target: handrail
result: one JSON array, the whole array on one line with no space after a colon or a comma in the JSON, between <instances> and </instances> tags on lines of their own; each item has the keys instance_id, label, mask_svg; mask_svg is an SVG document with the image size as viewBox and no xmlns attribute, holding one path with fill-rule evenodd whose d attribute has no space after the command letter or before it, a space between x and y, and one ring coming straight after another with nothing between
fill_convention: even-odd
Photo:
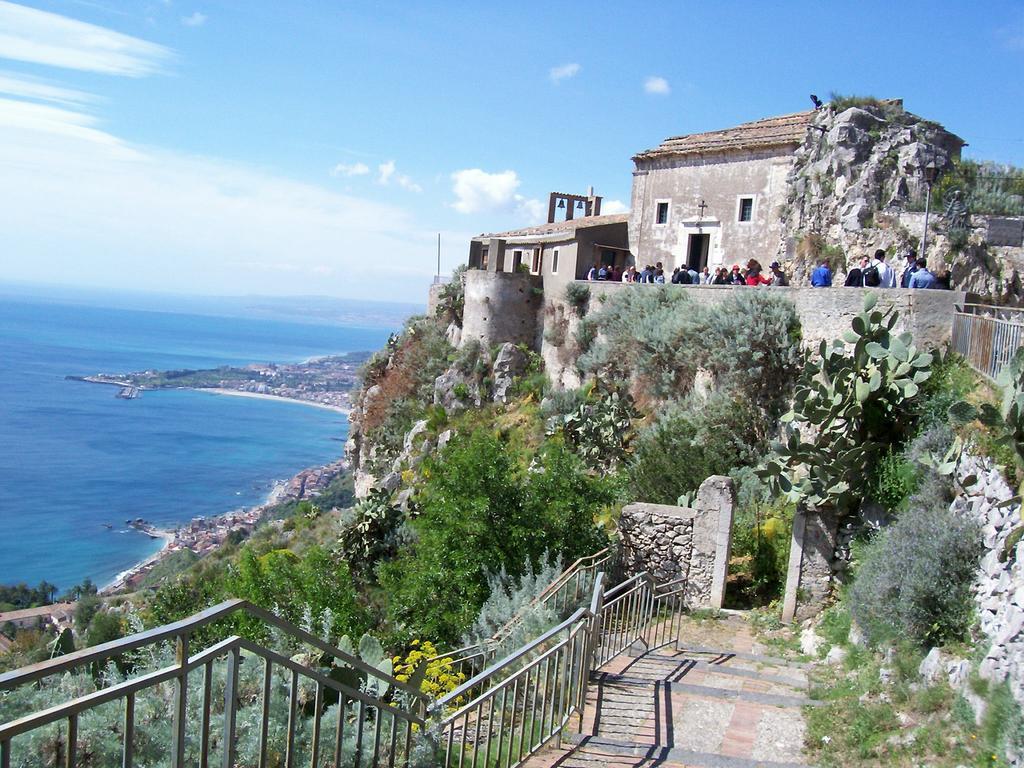
<instances>
[{"instance_id":1,"label":"handrail","mask_svg":"<svg viewBox=\"0 0 1024 768\"><path fill-rule=\"evenodd\" d=\"M498 628L490 638L455 649L438 653L426 661L431 662L446 659L449 666L460 664L479 658L485 663L490 656L492 659L501 643L511 635L513 630L521 623L526 610L538 605L545 605L553 599L557 604L560 591L575 578L579 589L579 575L588 570L594 570L612 557L611 547L605 547L595 553L578 558L542 590L540 594ZM566 607L563 603L562 610Z\"/></svg>"},{"instance_id":2,"label":"handrail","mask_svg":"<svg viewBox=\"0 0 1024 768\"><path fill-rule=\"evenodd\" d=\"M230 651L237 645L240 638L233 636L189 659L188 663L182 666L175 664L123 682L113 686L95 691L72 700L0 725L0 738L7 739L63 719L91 708L122 698L127 695L168 681L181 674L183 670L189 672Z\"/></svg>"},{"instance_id":3,"label":"handrail","mask_svg":"<svg viewBox=\"0 0 1024 768\"><path fill-rule=\"evenodd\" d=\"M225 601L179 621L31 665L0 675L0 690L9 689L49 676L113 657L144 646L187 635L209 624L237 613L246 613L342 661L347 665L380 679L410 695L426 701L430 698L420 691L308 632L245 600L235 599Z\"/></svg>"},{"instance_id":4,"label":"handrail","mask_svg":"<svg viewBox=\"0 0 1024 768\"><path fill-rule=\"evenodd\" d=\"M582 719L592 672L639 643L648 650L679 641L679 611L685 604L685 577L659 584L650 573L640 573L605 591L606 572L600 571L595 578L589 605L577 608L572 615L531 642L519 648L477 674L431 706L430 717L439 718L445 753L443 765L516 767L552 740L559 740L573 715Z\"/></svg>"},{"instance_id":5,"label":"handrail","mask_svg":"<svg viewBox=\"0 0 1024 768\"><path fill-rule=\"evenodd\" d=\"M76 767L85 747L79 717L109 702L123 702L123 723L120 729L124 767L134 766L135 696L159 686L173 686L170 753L170 766L182 768L190 761L189 731L196 731L200 766L210 765L213 672L225 663L223 730L212 735L223 746L223 765L266 763L273 678L283 675L288 704L284 744L284 764L292 767L305 749L304 762L320 765L321 721L326 716L328 696L338 698L334 739L334 765L350 759L354 748L356 764L409 766L413 733L440 730L447 767L460 764L515 767L552 740L560 740L574 715L582 719L592 674L603 665L640 644L647 651L679 640L680 609L685 605L685 577L659 584L650 573L642 572L606 590L607 572L595 573L589 601L543 634L506 655L437 700L260 608L241 600L227 601L181 621L0 676L6 689L173 638L178 642L175 663L0 724L0 768L12 765L12 738L57 723L66 724L66 736L61 737L67 766ZM324 668L308 665L237 634L189 656L188 637L200 627L242 611L391 686L386 696L333 679ZM262 697L240 696L239 669L245 652L247 660L263 660ZM238 713L263 708L256 744L236 742ZM316 688L308 739L296 739L305 718L298 709L303 683ZM201 679L201 723L189 721L189 673L206 670ZM573 564L600 562L596 555ZM394 691L414 694L410 697L395 696Z\"/></svg>"},{"instance_id":6,"label":"handrail","mask_svg":"<svg viewBox=\"0 0 1024 768\"><path fill-rule=\"evenodd\" d=\"M583 616L592 616L588 608L579 608L568 618L535 639L479 673L433 703L431 709L437 710L442 709L451 701L463 695L468 691L472 689L480 682L503 670L569 626L575 623Z\"/></svg>"}]
</instances>

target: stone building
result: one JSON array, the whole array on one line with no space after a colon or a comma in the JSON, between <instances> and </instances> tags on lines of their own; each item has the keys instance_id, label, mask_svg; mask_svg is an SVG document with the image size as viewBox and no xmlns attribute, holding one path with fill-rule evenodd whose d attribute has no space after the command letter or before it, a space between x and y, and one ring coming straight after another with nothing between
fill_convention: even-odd
<instances>
[{"instance_id":1,"label":"stone building","mask_svg":"<svg viewBox=\"0 0 1024 768\"><path fill-rule=\"evenodd\" d=\"M817 112L809 111L754 121L723 130L672 137L656 147L636 154L629 228L629 247L639 262L653 264L660 261L668 271L683 265L699 270L704 266L741 264L754 257L766 267L774 258L783 235L780 208L786 203L788 175L793 164L794 152L802 143Z\"/></svg>"},{"instance_id":2,"label":"stone building","mask_svg":"<svg viewBox=\"0 0 1024 768\"><path fill-rule=\"evenodd\" d=\"M468 265L470 269L508 273L527 272L542 278L545 291L561 291L565 284L572 281L585 279L590 268L595 264L624 267L632 263L627 233L628 214L586 216L493 234L480 235L471 241Z\"/></svg>"}]
</instances>

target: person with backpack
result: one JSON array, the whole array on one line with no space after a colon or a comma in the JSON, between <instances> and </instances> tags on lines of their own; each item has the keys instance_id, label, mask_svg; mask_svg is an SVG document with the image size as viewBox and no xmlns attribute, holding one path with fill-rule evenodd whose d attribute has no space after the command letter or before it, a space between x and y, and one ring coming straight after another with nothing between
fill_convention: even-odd
<instances>
[{"instance_id":1,"label":"person with backpack","mask_svg":"<svg viewBox=\"0 0 1024 768\"><path fill-rule=\"evenodd\" d=\"M867 287L896 288L896 274L894 269L885 263L885 249L877 249L874 254L874 258L868 268L864 273L864 285Z\"/></svg>"},{"instance_id":2,"label":"person with backpack","mask_svg":"<svg viewBox=\"0 0 1024 768\"><path fill-rule=\"evenodd\" d=\"M849 270L844 285L846 287L862 287L864 284L864 273L867 269L869 265L869 258L865 256L860 258L859 266L856 266Z\"/></svg>"}]
</instances>

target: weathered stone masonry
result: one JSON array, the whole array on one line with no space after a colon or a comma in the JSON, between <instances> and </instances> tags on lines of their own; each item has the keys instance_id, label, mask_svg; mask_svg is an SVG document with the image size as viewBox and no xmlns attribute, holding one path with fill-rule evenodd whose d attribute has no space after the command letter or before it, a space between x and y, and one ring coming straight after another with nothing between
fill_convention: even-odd
<instances>
[{"instance_id":1,"label":"weathered stone masonry","mask_svg":"<svg viewBox=\"0 0 1024 768\"><path fill-rule=\"evenodd\" d=\"M731 539L735 496L732 480L725 476L710 476L700 487L693 508L643 503L632 503L623 508L619 523L624 568L630 576L647 570L659 584L685 577L684 602L690 608L719 608L723 605Z\"/></svg>"}]
</instances>

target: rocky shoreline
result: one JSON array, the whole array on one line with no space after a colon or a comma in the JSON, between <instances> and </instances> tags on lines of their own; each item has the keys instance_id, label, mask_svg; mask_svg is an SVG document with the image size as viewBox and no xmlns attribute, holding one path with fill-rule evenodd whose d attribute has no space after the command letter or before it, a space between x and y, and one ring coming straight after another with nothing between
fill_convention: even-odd
<instances>
[{"instance_id":1,"label":"rocky shoreline","mask_svg":"<svg viewBox=\"0 0 1024 768\"><path fill-rule=\"evenodd\" d=\"M128 522L129 526L154 538L163 538L165 543L160 550L134 566L120 573L99 591L101 595L112 595L136 590L141 582L158 564L175 553L187 550L201 558L216 550L233 534L247 536L252 533L271 509L284 502L312 499L320 495L334 479L348 471L349 467L346 460L340 459L329 464L303 469L288 480L277 482L262 504L249 508L244 508L209 517L198 517L183 525L172 529L159 528L140 518Z\"/></svg>"}]
</instances>

